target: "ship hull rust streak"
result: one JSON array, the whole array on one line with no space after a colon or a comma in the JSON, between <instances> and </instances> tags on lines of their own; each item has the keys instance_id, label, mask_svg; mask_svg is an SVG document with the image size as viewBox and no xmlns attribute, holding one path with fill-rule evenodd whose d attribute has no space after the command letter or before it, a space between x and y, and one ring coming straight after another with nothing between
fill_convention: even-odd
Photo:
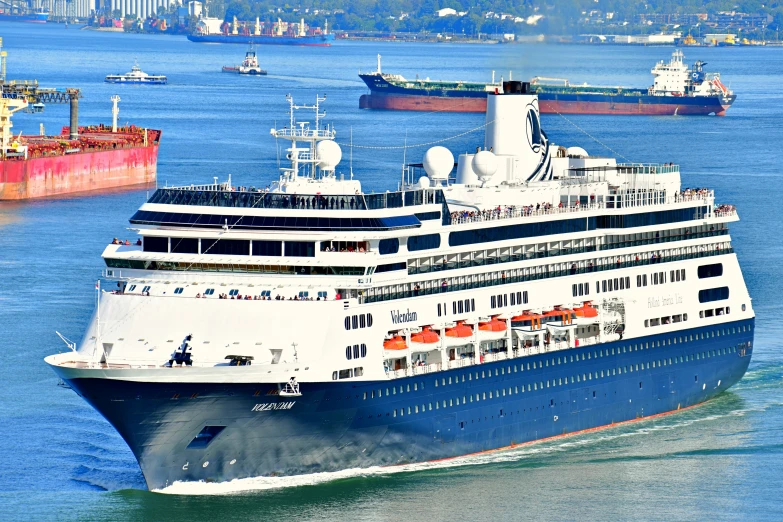
<instances>
[{"instance_id":1,"label":"ship hull rust streak","mask_svg":"<svg viewBox=\"0 0 783 522\"><path fill-rule=\"evenodd\" d=\"M657 104L587 101L546 100L539 94L540 113L547 114L644 115L708 115L713 113L723 117L730 105L721 105L706 99L704 104ZM419 111L483 113L486 111L486 97L473 97L453 98L433 96L401 95L386 95L373 93L362 95L360 99L360 108L365 109Z\"/></svg>"}]
</instances>

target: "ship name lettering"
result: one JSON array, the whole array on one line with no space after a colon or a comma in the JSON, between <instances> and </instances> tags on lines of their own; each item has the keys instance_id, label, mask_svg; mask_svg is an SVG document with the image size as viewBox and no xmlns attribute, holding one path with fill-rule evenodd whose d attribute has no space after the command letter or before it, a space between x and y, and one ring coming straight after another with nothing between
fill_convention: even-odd
<instances>
[{"instance_id":1,"label":"ship name lettering","mask_svg":"<svg viewBox=\"0 0 783 522\"><path fill-rule=\"evenodd\" d=\"M391 318L393 323L397 324L416 321L417 319L417 312L412 312L407 308L405 312L397 311L391 311Z\"/></svg>"},{"instance_id":2,"label":"ship name lettering","mask_svg":"<svg viewBox=\"0 0 783 522\"><path fill-rule=\"evenodd\" d=\"M648 297L648 308L654 308L663 306L667 306L677 304L683 304L683 297L679 294L674 294L674 296L661 296L660 298L652 297Z\"/></svg>"},{"instance_id":3,"label":"ship name lettering","mask_svg":"<svg viewBox=\"0 0 783 522\"><path fill-rule=\"evenodd\" d=\"M267 403L256 404L250 411L257 412L276 410L286 410L291 409L294 405L296 401L289 402Z\"/></svg>"}]
</instances>

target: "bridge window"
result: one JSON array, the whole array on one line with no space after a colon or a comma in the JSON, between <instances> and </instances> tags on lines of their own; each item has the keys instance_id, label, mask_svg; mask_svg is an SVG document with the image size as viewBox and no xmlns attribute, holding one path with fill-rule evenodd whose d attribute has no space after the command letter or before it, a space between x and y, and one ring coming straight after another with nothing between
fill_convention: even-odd
<instances>
[{"instance_id":1,"label":"bridge window","mask_svg":"<svg viewBox=\"0 0 783 522\"><path fill-rule=\"evenodd\" d=\"M248 240L211 239L202 239L201 250L201 254L218 255L249 255L250 251L250 241Z\"/></svg>"},{"instance_id":2,"label":"bridge window","mask_svg":"<svg viewBox=\"0 0 783 522\"><path fill-rule=\"evenodd\" d=\"M171 253L198 254L198 246L199 240L196 238L171 238Z\"/></svg>"},{"instance_id":3,"label":"bridge window","mask_svg":"<svg viewBox=\"0 0 783 522\"><path fill-rule=\"evenodd\" d=\"M285 241L284 244L285 252L285 256L292 257L315 257L315 251L314 242L298 241Z\"/></svg>"},{"instance_id":4,"label":"bridge window","mask_svg":"<svg viewBox=\"0 0 783 522\"><path fill-rule=\"evenodd\" d=\"M168 243L169 239L166 237L143 237L143 249L145 252L149 252L168 253Z\"/></svg>"},{"instance_id":5,"label":"bridge window","mask_svg":"<svg viewBox=\"0 0 783 522\"><path fill-rule=\"evenodd\" d=\"M282 256L282 241L266 241L252 240L252 256Z\"/></svg>"}]
</instances>

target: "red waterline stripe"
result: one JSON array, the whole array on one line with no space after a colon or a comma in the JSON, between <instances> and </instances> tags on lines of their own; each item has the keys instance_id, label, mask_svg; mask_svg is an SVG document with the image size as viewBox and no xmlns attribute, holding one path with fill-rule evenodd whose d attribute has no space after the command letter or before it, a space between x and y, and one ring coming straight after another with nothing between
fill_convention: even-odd
<instances>
[{"instance_id":1,"label":"red waterline stripe","mask_svg":"<svg viewBox=\"0 0 783 522\"><path fill-rule=\"evenodd\" d=\"M522 447L538 443L589 433L633 423L654 419L692 409L707 403L709 400L701 403L670 411L649 416L640 417L620 422L577 431L525 442L488 450L451 457L422 462L425 463L435 463L446 462L461 458L485 455ZM414 463L407 463L405 464L398 464L390 467L408 465Z\"/></svg>"}]
</instances>

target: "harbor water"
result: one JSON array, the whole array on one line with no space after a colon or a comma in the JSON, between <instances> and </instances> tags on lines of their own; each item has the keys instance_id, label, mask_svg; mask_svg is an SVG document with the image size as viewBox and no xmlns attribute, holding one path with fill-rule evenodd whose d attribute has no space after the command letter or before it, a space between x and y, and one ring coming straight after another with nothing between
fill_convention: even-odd
<instances>
[{"instance_id":1,"label":"harbor water","mask_svg":"<svg viewBox=\"0 0 783 522\"><path fill-rule=\"evenodd\" d=\"M67 349L54 332L79 340L96 302L95 284L103 266L100 254L113 237L136 240L127 220L155 187L0 205L0 516L0 520L402 520L411 521L552 519L557 520L609 520L637 518L656 520L780 520L783 516L780 477L783 466L783 328L777 312L783 312L783 245L779 239L783 224L783 127L783 48L685 48L686 62L703 59L739 97L726 117L542 116L542 125L554 143L581 146L591 153L637 162L673 162L681 166L684 187L714 187L717 202L736 204L741 220L730 228L757 314L754 356L747 375L736 387L702 406L667 416L456 461L298 477L268 477L223 484L178 484L161 493L146 491L143 477L128 447L107 422L71 390L62 388L42 358ZM120 121L163 130L158 167L158 185L205 183L230 176L236 185L264 187L276 178L280 151L268 130L287 121L287 93L298 103L313 103L317 94L326 96L326 120L335 125L344 156L338 171L361 179L366 192L397 188L403 162L420 162L429 144L439 142L458 154L483 143L482 114L360 111L358 99L367 90L356 73L374 69L380 52L384 70L413 78L489 80L493 70L506 78L567 77L574 83L644 87L651 83L650 69L657 60L668 60L674 48L543 45L462 45L377 42L338 42L330 48L259 47L259 63L270 75L254 78L221 73L221 67L242 62L243 46L194 44L181 37L104 33L47 25L0 23L0 35L8 53L8 79L36 79L44 86L81 88L80 124L111 123L111 95L120 94ZM42 114L16 114L13 133L57 133L68 120L67 106L48 106ZM135 59L145 72L169 76L167 86L120 86L103 84L105 74L128 72Z\"/></svg>"}]
</instances>

